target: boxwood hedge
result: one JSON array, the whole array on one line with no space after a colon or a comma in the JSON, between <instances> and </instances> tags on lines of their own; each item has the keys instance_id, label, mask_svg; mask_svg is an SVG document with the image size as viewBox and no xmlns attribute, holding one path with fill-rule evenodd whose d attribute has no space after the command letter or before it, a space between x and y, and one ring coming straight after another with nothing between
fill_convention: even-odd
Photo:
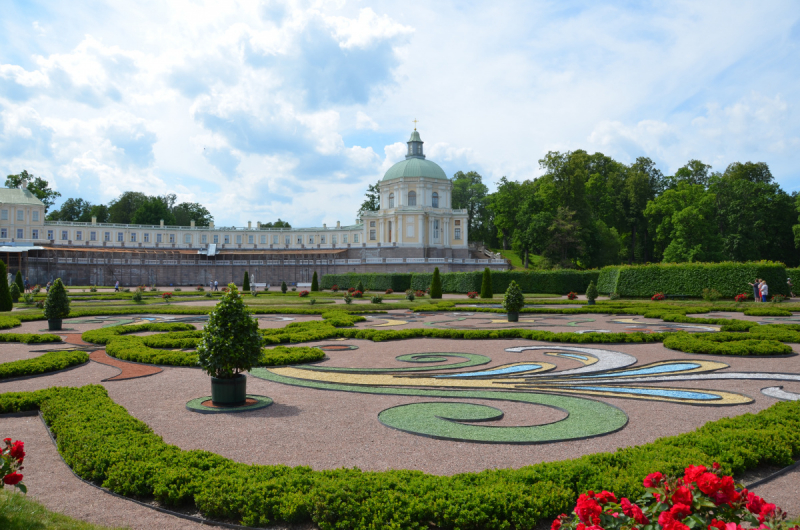
<instances>
[{"instance_id":1,"label":"boxwood hedge","mask_svg":"<svg viewBox=\"0 0 800 530\"><path fill-rule=\"evenodd\" d=\"M752 288L747 282L753 282L755 278L763 278L769 286L771 294L781 294L788 295L787 272L783 263L763 261L740 263L734 262L706 263L654 264L604 267L600 272L598 283L599 292L605 294L616 292L622 296L639 297L650 297L657 292L674 295L682 294L697 297L702 296L703 288L716 289L725 297L732 297L741 293L752 293Z\"/></svg>"},{"instance_id":2,"label":"boxwood hedge","mask_svg":"<svg viewBox=\"0 0 800 530\"><path fill-rule=\"evenodd\" d=\"M757 413L718 420L688 433L661 438L652 443L562 461L542 463L515 469L494 469L451 476L437 476L410 470L364 472L356 468L315 471L307 467L246 465L203 450L184 450L166 443L146 425L111 400L103 386L91 385L78 388L56 387L37 391L0 394L0 414L38 409L58 441L58 449L67 464L80 476L119 494L158 501L167 506L183 505L208 517L254 526L278 523L315 524L323 530L393 528L489 529L531 528L570 509L581 491L606 489L631 499L643 494L642 478L657 470L669 475L679 475L687 465L707 465L719 461L723 472L736 474L765 465L787 466L800 456L800 402L781 402Z\"/></svg>"},{"instance_id":3,"label":"boxwood hedge","mask_svg":"<svg viewBox=\"0 0 800 530\"><path fill-rule=\"evenodd\" d=\"M4 379L42 374L57 371L88 362L89 358L87 352L77 351L60 351L58 352L50 352L35 358L19 360L0 364L0 380Z\"/></svg>"},{"instance_id":4,"label":"boxwood hedge","mask_svg":"<svg viewBox=\"0 0 800 530\"><path fill-rule=\"evenodd\" d=\"M385 291L391 289L396 292L402 293L411 287L411 283L412 273L348 273L346 274L325 274L322 278L321 285L322 289L330 289L333 285L337 285L341 289L355 288L360 281L365 289L375 291Z\"/></svg>"}]
</instances>

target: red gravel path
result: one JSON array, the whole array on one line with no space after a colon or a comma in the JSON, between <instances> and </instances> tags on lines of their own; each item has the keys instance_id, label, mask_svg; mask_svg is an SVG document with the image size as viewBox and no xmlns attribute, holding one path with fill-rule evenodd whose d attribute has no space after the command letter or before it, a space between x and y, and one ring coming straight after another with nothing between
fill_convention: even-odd
<instances>
[{"instance_id":1,"label":"red gravel path","mask_svg":"<svg viewBox=\"0 0 800 530\"><path fill-rule=\"evenodd\" d=\"M103 381L118 381L145 377L159 373L164 370L159 367L150 365L121 361L108 356L104 350L99 350L91 353L89 356L91 360L101 364L112 366L121 370L118 375L102 380Z\"/></svg>"}]
</instances>

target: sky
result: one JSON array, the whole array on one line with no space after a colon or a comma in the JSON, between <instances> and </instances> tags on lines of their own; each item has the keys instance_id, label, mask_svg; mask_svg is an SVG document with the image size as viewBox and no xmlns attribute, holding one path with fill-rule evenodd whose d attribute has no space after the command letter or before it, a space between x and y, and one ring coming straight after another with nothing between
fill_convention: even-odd
<instances>
[{"instance_id":1,"label":"sky","mask_svg":"<svg viewBox=\"0 0 800 530\"><path fill-rule=\"evenodd\" d=\"M800 191L800 4L796 0L612 2L439 0L432 2L138 0L66 2L6 0L0 24L0 175L29 172L44 178L66 198L74 197L105 204L129 189L153 195L176 193L179 202L198 202L210 209L218 226L245 226L247 222L285 220L298 227L353 223L368 185L377 182L391 165L402 160L416 118L428 159L438 163L450 177L457 171L478 171L492 191L501 177L522 181L540 176L539 160L549 151L583 150L603 153L625 164L648 155L666 175L693 159L699 159L721 172L732 162L766 162L784 191Z\"/></svg>"}]
</instances>

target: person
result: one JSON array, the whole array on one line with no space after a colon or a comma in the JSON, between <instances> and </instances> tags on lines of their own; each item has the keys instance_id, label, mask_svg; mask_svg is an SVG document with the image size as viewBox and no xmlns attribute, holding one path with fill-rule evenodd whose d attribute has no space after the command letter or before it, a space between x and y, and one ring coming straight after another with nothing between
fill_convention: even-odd
<instances>
[{"instance_id":1,"label":"person","mask_svg":"<svg viewBox=\"0 0 800 530\"><path fill-rule=\"evenodd\" d=\"M115 284L114 292L119 292L119 280L117 280Z\"/></svg>"},{"instance_id":2,"label":"person","mask_svg":"<svg viewBox=\"0 0 800 530\"><path fill-rule=\"evenodd\" d=\"M754 300L756 302L760 302L760 279L756 278L753 283L747 283L753 288Z\"/></svg>"},{"instance_id":3,"label":"person","mask_svg":"<svg viewBox=\"0 0 800 530\"><path fill-rule=\"evenodd\" d=\"M795 296L795 294L793 292L793 284L791 280L791 278L787 278L787 285L789 289L790 294L789 298L794 298Z\"/></svg>"},{"instance_id":4,"label":"person","mask_svg":"<svg viewBox=\"0 0 800 530\"><path fill-rule=\"evenodd\" d=\"M762 280L760 289L761 293L761 301L763 302L767 302L768 292L768 286L766 282L767 281Z\"/></svg>"},{"instance_id":5,"label":"person","mask_svg":"<svg viewBox=\"0 0 800 530\"><path fill-rule=\"evenodd\" d=\"M49 290L51 286L51 282L49 280L46 285L46 292L49 293Z\"/></svg>"},{"instance_id":6,"label":"person","mask_svg":"<svg viewBox=\"0 0 800 530\"><path fill-rule=\"evenodd\" d=\"M25 292L27 292L31 291L31 286L28 277L26 277L24 281L24 288Z\"/></svg>"},{"instance_id":7,"label":"person","mask_svg":"<svg viewBox=\"0 0 800 530\"><path fill-rule=\"evenodd\" d=\"M218 281L216 280L214 280L214 291L218 291L219 290L218 287Z\"/></svg>"}]
</instances>

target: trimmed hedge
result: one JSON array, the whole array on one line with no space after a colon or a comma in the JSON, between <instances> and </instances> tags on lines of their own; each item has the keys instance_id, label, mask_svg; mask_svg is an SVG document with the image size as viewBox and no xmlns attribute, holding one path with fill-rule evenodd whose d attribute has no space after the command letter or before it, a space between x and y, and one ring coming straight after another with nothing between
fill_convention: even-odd
<instances>
[{"instance_id":1,"label":"trimmed hedge","mask_svg":"<svg viewBox=\"0 0 800 530\"><path fill-rule=\"evenodd\" d=\"M706 335L696 335L683 332L671 334L664 339L663 343L666 348L682 351L687 353L721 355L752 356L785 355L793 352L791 347L776 340L764 340L748 338L748 334L739 334L735 337L710 337L711 341Z\"/></svg>"},{"instance_id":2,"label":"trimmed hedge","mask_svg":"<svg viewBox=\"0 0 800 530\"><path fill-rule=\"evenodd\" d=\"M11 378L42 374L62 370L72 366L80 365L89 361L89 357L86 352L78 351L61 351L59 352L50 352L35 358L19 360L0 364L0 380Z\"/></svg>"},{"instance_id":3,"label":"trimmed hedge","mask_svg":"<svg viewBox=\"0 0 800 530\"><path fill-rule=\"evenodd\" d=\"M696 297L700 297L704 288L716 289L725 297L731 298L740 293L752 293L752 288L747 282L753 282L755 278L763 278L769 286L771 294L789 294L786 282L787 272L782 263L764 261L740 263L734 262L706 263L656 264L605 267L600 272L600 277L597 283L599 292L605 294L616 292L622 296L639 297L650 297L657 292L668 294L682 294Z\"/></svg>"},{"instance_id":4,"label":"trimmed hedge","mask_svg":"<svg viewBox=\"0 0 800 530\"><path fill-rule=\"evenodd\" d=\"M0 333L0 342L17 342L27 344L46 343L63 342L60 336L52 334L36 334L14 333Z\"/></svg>"},{"instance_id":5,"label":"trimmed hedge","mask_svg":"<svg viewBox=\"0 0 800 530\"><path fill-rule=\"evenodd\" d=\"M407 469L365 473L357 468L315 471L307 467L246 465L200 449L187 451L166 443L146 425L111 400L103 386L90 385L79 388L56 387L38 391L0 394L0 413L39 410L59 442L58 449L67 464L81 477L123 495L156 499L166 505L182 505L195 508L206 517L232 520L244 525L263 526L278 523L304 524L312 521L323 530L344 529L405 528L486 529L531 528L572 508L579 492L608 490L633 499L644 493L642 478L655 470L677 476L687 466L720 463L723 472L737 474L763 466L787 466L800 456L800 402L780 402L761 412L711 422L692 432L661 438L652 443L562 461L542 463L517 469L496 469L441 477Z\"/></svg>"},{"instance_id":6,"label":"trimmed hedge","mask_svg":"<svg viewBox=\"0 0 800 530\"><path fill-rule=\"evenodd\" d=\"M515 281L524 293L540 293L567 294L572 291L579 292L585 292L591 280L597 282L600 272L596 270L583 271L569 270L556 270L552 271L491 271L491 285L493 293L505 292L512 281ZM441 274L443 291L447 293L458 293L481 292L483 276L483 270L472 272L453 272ZM432 278L432 273L414 273L411 282L411 289L422 290L429 288Z\"/></svg>"},{"instance_id":7,"label":"trimmed hedge","mask_svg":"<svg viewBox=\"0 0 800 530\"><path fill-rule=\"evenodd\" d=\"M11 329L9 328L17 327L21 325L21 320L17 318L8 316L0 316L0 329Z\"/></svg>"},{"instance_id":8,"label":"trimmed hedge","mask_svg":"<svg viewBox=\"0 0 800 530\"><path fill-rule=\"evenodd\" d=\"M402 293L411 287L412 273L348 273L346 274L326 274L322 276L321 289L330 289L333 285L337 285L340 290L346 290L350 288L355 288L360 281L366 290L381 291L391 290ZM430 285L425 285L426 289Z\"/></svg>"}]
</instances>

